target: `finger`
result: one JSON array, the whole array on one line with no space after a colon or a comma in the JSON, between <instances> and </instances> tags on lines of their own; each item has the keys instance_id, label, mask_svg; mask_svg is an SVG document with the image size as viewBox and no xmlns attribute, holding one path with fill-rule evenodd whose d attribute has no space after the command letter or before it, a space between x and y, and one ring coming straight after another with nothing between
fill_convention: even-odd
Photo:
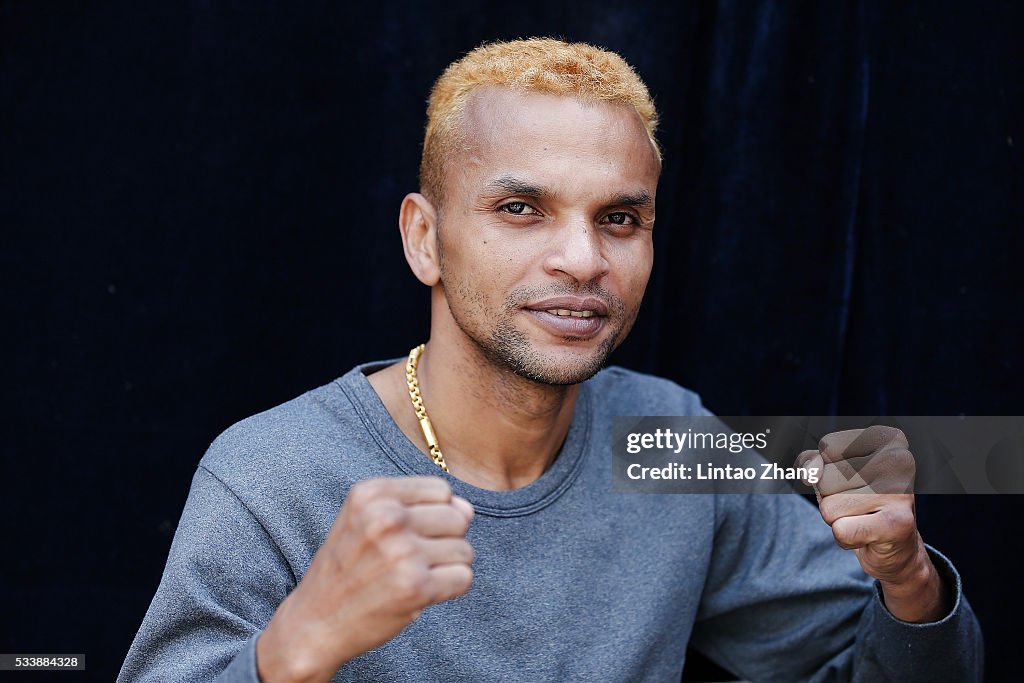
<instances>
[{"instance_id":1,"label":"finger","mask_svg":"<svg viewBox=\"0 0 1024 683\"><path fill-rule=\"evenodd\" d=\"M795 465L801 472L800 478L803 484L813 489L818 503L822 501L822 495L818 489L817 483L820 479L823 466L823 462L819 452L814 450L801 452L796 458Z\"/></svg>"},{"instance_id":2,"label":"finger","mask_svg":"<svg viewBox=\"0 0 1024 683\"><path fill-rule=\"evenodd\" d=\"M905 545L916 532L916 522L911 509L903 506L888 506L873 514L844 517L837 520L831 525L833 534L838 544L847 549L853 549L872 546L875 551L885 554Z\"/></svg>"},{"instance_id":3,"label":"finger","mask_svg":"<svg viewBox=\"0 0 1024 683\"><path fill-rule=\"evenodd\" d=\"M431 593L430 603L435 603L455 598L465 593L472 583L473 575L472 569L466 564L445 564L430 569Z\"/></svg>"},{"instance_id":4,"label":"finger","mask_svg":"<svg viewBox=\"0 0 1024 683\"><path fill-rule=\"evenodd\" d=\"M850 550L864 547L873 542L877 541L879 532L876 519L879 515L873 514L839 518L831 526L833 535L837 543L845 549Z\"/></svg>"},{"instance_id":5,"label":"finger","mask_svg":"<svg viewBox=\"0 0 1024 683\"><path fill-rule=\"evenodd\" d=\"M914 458L907 449L890 448L870 455L827 463L819 472L818 490L825 496L848 491L859 490L864 493L912 493L915 473Z\"/></svg>"},{"instance_id":6,"label":"finger","mask_svg":"<svg viewBox=\"0 0 1024 683\"><path fill-rule=\"evenodd\" d=\"M450 564L472 565L474 558L474 551L472 547L465 539L453 538L429 538L420 540L420 547L422 556L428 566L433 567Z\"/></svg>"},{"instance_id":7,"label":"finger","mask_svg":"<svg viewBox=\"0 0 1024 683\"><path fill-rule=\"evenodd\" d=\"M452 496L450 485L443 479L436 476L411 476L409 477L386 477L363 481L356 485L361 487L364 496L371 497L391 497L406 505L411 505L423 503L449 503Z\"/></svg>"},{"instance_id":8,"label":"finger","mask_svg":"<svg viewBox=\"0 0 1024 683\"><path fill-rule=\"evenodd\" d=\"M814 450L804 451L798 455L795 462L795 466L799 469L806 471L809 476L802 477L803 483L808 486L817 487L817 481L810 481L811 477L820 481L823 467L823 462L820 453Z\"/></svg>"},{"instance_id":9,"label":"finger","mask_svg":"<svg viewBox=\"0 0 1024 683\"><path fill-rule=\"evenodd\" d=\"M461 510L461 512L466 516L467 521L471 521L475 515L475 510L472 504L465 499L459 496L452 496L452 505Z\"/></svg>"},{"instance_id":10,"label":"finger","mask_svg":"<svg viewBox=\"0 0 1024 683\"><path fill-rule=\"evenodd\" d=\"M408 523L410 515L406 506L391 498L376 498L365 504L359 506L353 522L355 528L361 529L367 538L380 541L395 533L405 529ZM331 535L347 533L347 527L336 523Z\"/></svg>"},{"instance_id":11,"label":"finger","mask_svg":"<svg viewBox=\"0 0 1024 683\"><path fill-rule=\"evenodd\" d=\"M421 536L434 537L455 536L460 537L464 536L468 528L470 520L461 506L457 507L453 499L452 503L446 504L431 503L414 505L407 508L409 513L408 524L410 529Z\"/></svg>"},{"instance_id":12,"label":"finger","mask_svg":"<svg viewBox=\"0 0 1024 683\"><path fill-rule=\"evenodd\" d=\"M819 504L819 510L825 522L831 525L836 521L844 517L872 514L882 509L886 504L899 501L893 501L893 496L873 494L866 489L831 495L823 498Z\"/></svg>"},{"instance_id":13,"label":"finger","mask_svg":"<svg viewBox=\"0 0 1024 683\"><path fill-rule=\"evenodd\" d=\"M883 425L876 425L863 429L846 430L825 435L819 442L819 449L826 463L867 455L886 448L893 447L908 449L909 445L903 432L896 428Z\"/></svg>"},{"instance_id":14,"label":"finger","mask_svg":"<svg viewBox=\"0 0 1024 683\"><path fill-rule=\"evenodd\" d=\"M816 457L820 457L820 452L817 450L805 450L798 455L795 461L795 466L800 467L807 467L812 460Z\"/></svg>"}]
</instances>

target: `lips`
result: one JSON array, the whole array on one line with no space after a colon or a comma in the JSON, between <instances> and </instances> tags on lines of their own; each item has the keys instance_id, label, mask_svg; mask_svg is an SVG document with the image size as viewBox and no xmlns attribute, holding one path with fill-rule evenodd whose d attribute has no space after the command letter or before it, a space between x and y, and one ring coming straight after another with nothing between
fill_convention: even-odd
<instances>
[{"instance_id":1,"label":"lips","mask_svg":"<svg viewBox=\"0 0 1024 683\"><path fill-rule=\"evenodd\" d=\"M549 312L555 315L569 316L575 313L577 317L606 316L608 312L608 306L600 299L593 297L557 297L530 304L526 308L532 311L542 311Z\"/></svg>"},{"instance_id":2,"label":"lips","mask_svg":"<svg viewBox=\"0 0 1024 683\"><path fill-rule=\"evenodd\" d=\"M604 326L608 310L607 304L597 298L558 297L530 304L524 310L543 328L551 334L570 340L587 340L597 335Z\"/></svg>"},{"instance_id":3,"label":"lips","mask_svg":"<svg viewBox=\"0 0 1024 683\"><path fill-rule=\"evenodd\" d=\"M562 316L562 317L569 316L583 318L588 318L594 315L594 310L585 310L579 311L567 309L550 309L545 312L555 315Z\"/></svg>"}]
</instances>

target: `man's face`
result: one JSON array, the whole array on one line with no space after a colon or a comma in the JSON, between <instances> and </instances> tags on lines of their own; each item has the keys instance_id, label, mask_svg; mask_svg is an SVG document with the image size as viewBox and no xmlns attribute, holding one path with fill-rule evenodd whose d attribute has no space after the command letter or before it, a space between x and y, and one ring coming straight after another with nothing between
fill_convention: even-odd
<instances>
[{"instance_id":1,"label":"man's face","mask_svg":"<svg viewBox=\"0 0 1024 683\"><path fill-rule=\"evenodd\" d=\"M438 233L441 282L451 315L458 328L489 360L534 381L558 385L579 383L597 372L634 324L652 266L654 205L660 163L640 117L628 104L581 103L574 98L488 87L473 93L464 121L465 144L460 154L450 161Z\"/></svg>"}]
</instances>

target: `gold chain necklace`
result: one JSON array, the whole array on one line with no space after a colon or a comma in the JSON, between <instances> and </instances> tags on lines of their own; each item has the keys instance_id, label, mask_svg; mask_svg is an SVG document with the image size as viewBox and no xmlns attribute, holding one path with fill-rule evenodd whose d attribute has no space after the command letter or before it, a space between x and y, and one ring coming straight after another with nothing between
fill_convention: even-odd
<instances>
[{"instance_id":1,"label":"gold chain necklace","mask_svg":"<svg viewBox=\"0 0 1024 683\"><path fill-rule=\"evenodd\" d=\"M430 455L434 463L444 471L449 471L440 448L429 417L426 411L420 391L416 370L421 356L426 344L421 344L410 351L406 366L407 383L410 397L417 417L425 439L428 445Z\"/></svg>"}]
</instances>

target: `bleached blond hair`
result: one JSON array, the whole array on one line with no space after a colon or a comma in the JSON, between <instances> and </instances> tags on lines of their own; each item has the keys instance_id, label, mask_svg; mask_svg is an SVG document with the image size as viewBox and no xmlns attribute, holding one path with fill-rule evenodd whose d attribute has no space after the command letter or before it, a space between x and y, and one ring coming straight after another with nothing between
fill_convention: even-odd
<instances>
[{"instance_id":1,"label":"bleached blond hair","mask_svg":"<svg viewBox=\"0 0 1024 683\"><path fill-rule=\"evenodd\" d=\"M602 101L626 103L633 106L641 117L659 158L661 154L655 136L658 121L656 109L646 86L632 68L618 54L583 43L572 43L550 38L533 38L483 44L448 66L434 84L428 101L427 121L420 167L420 191L437 207L442 199L447 162L458 148L463 136L462 122L469 96L476 87L492 85L519 90L578 97L581 101Z\"/></svg>"}]
</instances>

